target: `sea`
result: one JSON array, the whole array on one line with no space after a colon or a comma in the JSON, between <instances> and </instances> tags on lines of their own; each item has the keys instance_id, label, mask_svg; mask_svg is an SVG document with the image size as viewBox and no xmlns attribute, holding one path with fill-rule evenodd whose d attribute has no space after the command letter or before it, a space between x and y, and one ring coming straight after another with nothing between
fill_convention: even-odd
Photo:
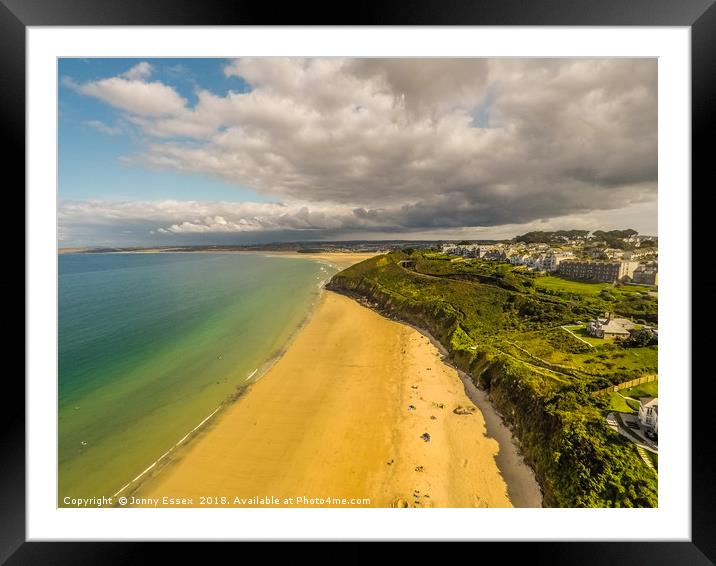
<instances>
[{"instance_id":1,"label":"sea","mask_svg":"<svg viewBox=\"0 0 716 566\"><path fill-rule=\"evenodd\" d=\"M127 488L165 454L169 453L226 401L239 395L284 348L309 314L323 284L337 269L317 260L236 253L85 253L59 255L58 388L58 506L68 498L110 497Z\"/></svg>"}]
</instances>

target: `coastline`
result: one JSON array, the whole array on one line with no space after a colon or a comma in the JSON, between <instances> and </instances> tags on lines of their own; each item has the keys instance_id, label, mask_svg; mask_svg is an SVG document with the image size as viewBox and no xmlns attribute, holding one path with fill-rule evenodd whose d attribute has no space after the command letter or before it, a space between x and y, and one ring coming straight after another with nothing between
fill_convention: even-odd
<instances>
[{"instance_id":1,"label":"coastline","mask_svg":"<svg viewBox=\"0 0 716 566\"><path fill-rule=\"evenodd\" d=\"M227 506L265 506L250 499L258 496L283 498L301 494L311 497L370 498L370 504L357 506L477 507L541 506L541 497L531 472L518 457L510 433L485 399L472 414L458 415L451 410L471 404L466 385L456 370L445 363L437 346L415 328L390 320L348 298L322 289L310 313L282 350L243 390L169 457L123 495L145 498L139 506L165 506L147 503L164 496L197 500L185 506L203 506L197 499L204 496L240 497L242 501ZM324 254L280 254L339 263L361 261L355 254L331 254L343 257L326 258ZM333 345L325 345L333 332L341 335ZM419 436L430 430L429 443ZM521 464L526 470L511 470ZM345 379L337 384L337 374Z\"/></svg>"},{"instance_id":2,"label":"coastline","mask_svg":"<svg viewBox=\"0 0 716 566\"><path fill-rule=\"evenodd\" d=\"M270 257L281 257L299 259L308 259L326 263L338 269L344 269L365 260L382 254L371 252L309 252L269 251L237 251L235 252L220 252L223 253L238 253L255 254ZM208 252L198 252L202 254Z\"/></svg>"},{"instance_id":3,"label":"coastline","mask_svg":"<svg viewBox=\"0 0 716 566\"><path fill-rule=\"evenodd\" d=\"M242 384L238 385L236 390L221 401L214 410L205 417L202 421L168 449L138 475L129 481L113 494L112 499L121 496L130 497L167 466L187 452L196 440L211 429L224 411L249 392L252 386L262 378L285 353L298 335L311 319L322 296L326 291L324 286L328 279L319 281L318 291L304 318L291 334L279 350L278 350L250 373ZM353 254L341 254L337 261L333 253L323 254L315 253L311 257L293 252L276 253L276 257L289 257L318 261L339 270L375 255L359 253ZM168 250L148 252L107 252L110 253L227 253L225 252L178 252ZM273 256L273 252L258 252L256 255ZM231 253L246 253L253 254L254 252L237 251Z\"/></svg>"},{"instance_id":4,"label":"coastline","mask_svg":"<svg viewBox=\"0 0 716 566\"><path fill-rule=\"evenodd\" d=\"M205 249L197 250L191 250L179 248L154 248L123 250L122 249L100 250L84 247L57 248L57 255L80 254L90 253L101 254L135 254L139 255L146 254L240 254L257 255L269 257L281 257L299 259L310 259L330 264L340 269L346 268L354 264L382 253L383 252L359 252L343 251L321 252L310 252L258 250L243 249L241 250L227 249L209 250Z\"/></svg>"}]
</instances>

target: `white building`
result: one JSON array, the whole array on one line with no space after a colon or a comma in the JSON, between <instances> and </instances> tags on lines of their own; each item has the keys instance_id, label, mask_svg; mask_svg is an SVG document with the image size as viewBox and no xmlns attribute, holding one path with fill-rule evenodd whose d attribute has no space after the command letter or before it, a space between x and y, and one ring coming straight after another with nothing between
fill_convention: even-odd
<instances>
[{"instance_id":1,"label":"white building","mask_svg":"<svg viewBox=\"0 0 716 566\"><path fill-rule=\"evenodd\" d=\"M444 244L442 248L443 253L470 258L482 258L490 260L502 260L506 259L506 255L502 246L494 245L486 245L472 244L460 245Z\"/></svg>"},{"instance_id":2,"label":"white building","mask_svg":"<svg viewBox=\"0 0 716 566\"><path fill-rule=\"evenodd\" d=\"M542 253L537 256L531 263L530 267L538 271L541 271L545 270L544 263L546 258L546 254Z\"/></svg>"},{"instance_id":3,"label":"white building","mask_svg":"<svg viewBox=\"0 0 716 566\"><path fill-rule=\"evenodd\" d=\"M446 244L442 246L442 251L447 254L465 257L479 257L479 252L480 246L476 244L458 245Z\"/></svg>"},{"instance_id":4,"label":"white building","mask_svg":"<svg viewBox=\"0 0 716 566\"><path fill-rule=\"evenodd\" d=\"M512 255L509 259L510 263L514 265L524 265L529 258L530 256L526 254L520 253L516 253L518 254Z\"/></svg>"},{"instance_id":5,"label":"white building","mask_svg":"<svg viewBox=\"0 0 716 566\"><path fill-rule=\"evenodd\" d=\"M639 265L634 271L632 275L632 281L635 283L650 285L658 285L658 265Z\"/></svg>"},{"instance_id":6,"label":"white building","mask_svg":"<svg viewBox=\"0 0 716 566\"><path fill-rule=\"evenodd\" d=\"M638 414L638 421L643 428L650 429L656 434L658 434L658 398L648 397L643 397L638 400L640 404Z\"/></svg>"},{"instance_id":7,"label":"white building","mask_svg":"<svg viewBox=\"0 0 716 566\"><path fill-rule=\"evenodd\" d=\"M573 252L559 252L551 251L547 253L541 263L541 268L546 271L552 272L557 271L559 265L563 260L573 258Z\"/></svg>"},{"instance_id":8,"label":"white building","mask_svg":"<svg viewBox=\"0 0 716 566\"><path fill-rule=\"evenodd\" d=\"M607 248L603 250L603 254L609 259L621 259L625 256L623 250L613 248Z\"/></svg>"}]
</instances>

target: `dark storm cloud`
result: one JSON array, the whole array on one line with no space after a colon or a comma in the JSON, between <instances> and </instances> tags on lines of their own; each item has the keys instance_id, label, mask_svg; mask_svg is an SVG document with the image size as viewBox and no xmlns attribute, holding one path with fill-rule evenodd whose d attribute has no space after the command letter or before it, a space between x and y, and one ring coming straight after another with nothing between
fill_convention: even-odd
<instances>
[{"instance_id":1,"label":"dark storm cloud","mask_svg":"<svg viewBox=\"0 0 716 566\"><path fill-rule=\"evenodd\" d=\"M226 203L201 203L202 213L182 208L181 216L156 214L156 229L169 233L244 232L266 230L394 231L516 224L601 210L614 210L655 199L657 175L657 63L650 59L239 59L228 64L225 74L241 76L253 86L250 92L218 96L202 90L192 108L169 86L149 81L149 70L72 87L122 110L149 140L143 154L128 157L129 162L151 167L204 174L224 179L273 197L285 204L256 211L248 202L228 209ZM106 203L94 211L122 218ZM78 217L65 213L69 227Z\"/></svg>"}]
</instances>

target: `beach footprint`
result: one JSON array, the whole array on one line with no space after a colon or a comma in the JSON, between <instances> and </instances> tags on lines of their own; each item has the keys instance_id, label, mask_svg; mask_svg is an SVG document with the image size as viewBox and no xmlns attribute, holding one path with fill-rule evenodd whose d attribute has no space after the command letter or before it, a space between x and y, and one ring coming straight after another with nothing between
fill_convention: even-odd
<instances>
[{"instance_id":1,"label":"beach footprint","mask_svg":"<svg viewBox=\"0 0 716 566\"><path fill-rule=\"evenodd\" d=\"M474 506L478 508L488 508L488 503L477 495L474 495L474 500L475 504Z\"/></svg>"}]
</instances>

